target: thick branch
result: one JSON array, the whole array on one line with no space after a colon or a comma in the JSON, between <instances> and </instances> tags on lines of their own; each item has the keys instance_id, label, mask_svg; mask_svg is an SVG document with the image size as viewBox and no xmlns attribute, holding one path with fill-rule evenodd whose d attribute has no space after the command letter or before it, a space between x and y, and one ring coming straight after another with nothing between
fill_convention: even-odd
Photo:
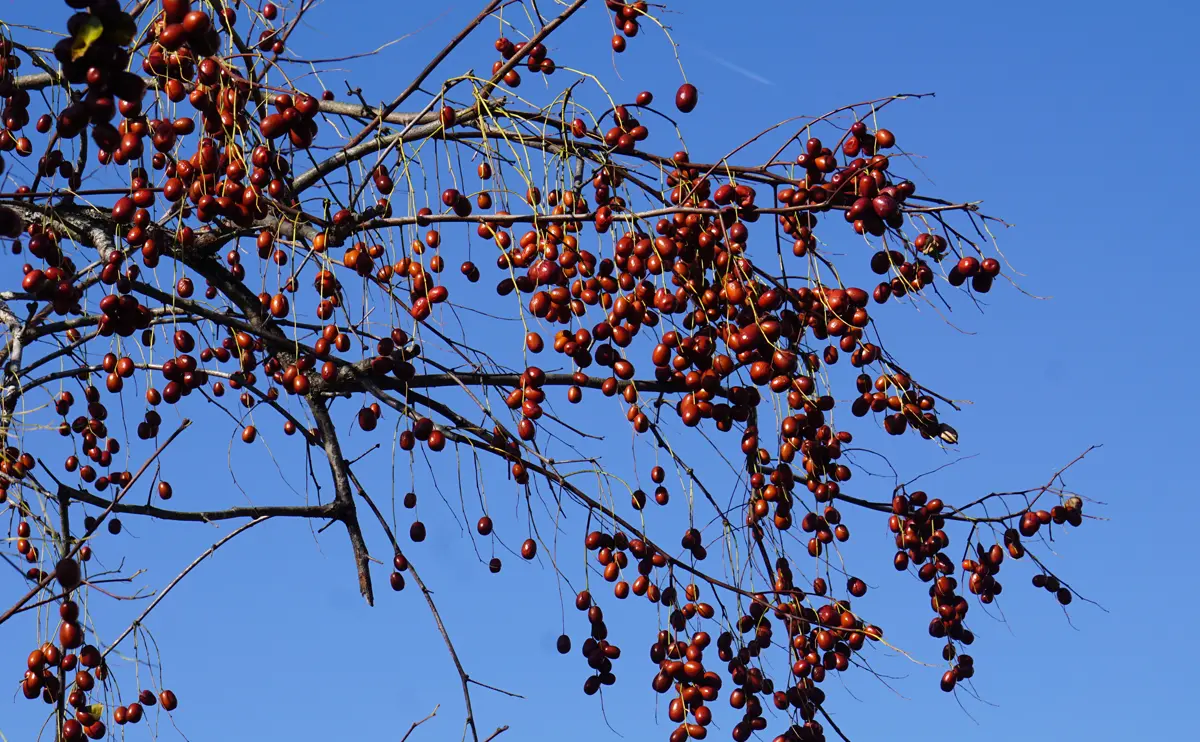
<instances>
[{"instance_id":1,"label":"thick branch","mask_svg":"<svg viewBox=\"0 0 1200 742\"><path fill-rule=\"evenodd\" d=\"M309 396L306 400L316 422L328 460L335 487L335 504L338 510L338 517L346 528L351 544L357 568L360 590L369 605L373 605L373 591L369 568L369 555L357 516L347 470L347 464L342 454L336 428L323 401Z\"/></svg>"},{"instance_id":2,"label":"thick branch","mask_svg":"<svg viewBox=\"0 0 1200 742\"><path fill-rule=\"evenodd\" d=\"M271 517L332 518L338 517L338 505L334 503L312 506L286 506L274 505L233 507L221 510L203 511L177 511L149 505L133 505L113 502L87 492L64 485L59 485L59 492L64 493L74 500L122 514L145 516L162 520L190 522L213 522L232 519Z\"/></svg>"}]
</instances>

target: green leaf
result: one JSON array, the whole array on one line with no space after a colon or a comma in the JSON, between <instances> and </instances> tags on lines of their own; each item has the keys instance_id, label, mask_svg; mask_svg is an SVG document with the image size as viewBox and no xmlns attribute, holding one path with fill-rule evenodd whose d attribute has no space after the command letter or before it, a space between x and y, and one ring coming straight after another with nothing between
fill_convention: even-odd
<instances>
[{"instance_id":1,"label":"green leaf","mask_svg":"<svg viewBox=\"0 0 1200 742\"><path fill-rule=\"evenodd\" d=\"M105 30L101 20L95 16L89 16L78 30L73 39L71 49L71 61L77 61L85 55L93 43L102 37Z\"/></svg>"}]
</instances>

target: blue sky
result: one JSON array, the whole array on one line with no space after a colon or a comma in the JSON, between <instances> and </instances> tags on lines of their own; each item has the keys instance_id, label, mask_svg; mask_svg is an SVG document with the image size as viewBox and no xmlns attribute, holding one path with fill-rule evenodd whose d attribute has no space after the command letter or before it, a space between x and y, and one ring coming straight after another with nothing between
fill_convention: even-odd
<instances>
[{"instance_id":1,"label":"blue sky","mask_svg":"<svg viewBox=\"0 0 1200 742\"><path fill-rule=\"evenodd\" d=\"M1029 586L1027 563L1007 573L1002 615L972 608L979 701L959 693L962 708L937 688L938 669L880 656L887 685L859 671L825 684L836 720L855 742L932 727L949 739L1186 739L1195 644L1167 627L1196 610L1186 575L1191 528L1200 514L1183 462L1196 452L1190 409L1200 398L1182 376L1194 355L1193 300L1174 272L1189 269L1197 240L1189 223L1195 148L1195 10L1185 3L817 3L688 1L669 3L668 23L701 104L682 124L694 157L719 155L773 122L895 93L936 92L936 97L892 105L885 120L905 149L921 155L921 191L974 201L1014 226L997 234L1027 296L1005 285L987 296L985 314L959 298L948 325L933 313L890 308L880 318L893 350L938 391L972 403L950 419L962 435L958 453L950 455L910 441L874 440L911 475L964 455L976 455L930 479L929 491L964 500L994 490L1035 486L1090 445L1103 444L1067 476L1070 487L1105 503L1088 511L1102 516L1056 541L1050 563L1102 609L1076 601L1068 619L1048 595ZM438 714L410 739L458 739L464 714L456 677L423 601L414 589L392 595L380 569L375 609L359 600L344 535L334 528L317 537L304 523L272 522L226 547L185 581L150 621L170 686L182 700L174 721L189 738L396 739L437 706ZM432 589L470 675L526 697L522 701L475 688L472 695L481 733L507 723L506 740L544 738L544 731L584 733L592 741L665 739L671 727L648 687L654 670L646 656L656 618L642 602L605 612L625 651L603 703L580 692L587 671L577 652L560 658L553 649L564 620L578 647L587 625L569 604L562 610L554 573L504 552L505 570L490 576L460 525L453 477L440 478L450 509L418 465L415 484L431 538L406 549ZM311 56L336 57L413 33L371 60L345 64L369 100L388 100L477 10L478 3L356 2L318 5L297 46ZM613 67L599 0L549 44L556 62L593 70L624 100L645 88L667 101L681 81L662 36L646 28ZM938 646L923 633L928 611L922 587L892 571L883 523L850 513L870 606L895 642L925 662L938 663ZM228 443L229 431L186 433L188 449L167 461L180 508L230 500L228 480L206 478L232 455L240 484L254 501L291 498L266 458ZM133 523L119 548L159 586L230 528ZM34 705L0 695L0 730L10 740L32 739L41 721ZM6 3L0 15L5 22L62 25L59 4ZM365 484L385 502L394 485L385 437L383 450L364 462ZM627 432L617 419L599 450L618 474L632 474ZM490 29L445 63L447 75L490 63ZM511 549L520 544L518 501L507 493L493 514ZM8 626L0 634L0 653L17 679L29 636ZM133 608L96 606L114 633ZM716 705L717 739L727 739L732 716L724 699ZM300 466L296 453L274 436L283 466ZM834 247L850 255L860 244L831 230ZM402 463L394 484L397 499L411 485ZM328 71L322 78L340 93L345 75ZM0 586L14 594L14 574L3 571ZM583 533L577 512L565 534ZM411 517L395 504L402 531ZM351 435L351 451L369 446Z\"/></svg>"}]
</instances>

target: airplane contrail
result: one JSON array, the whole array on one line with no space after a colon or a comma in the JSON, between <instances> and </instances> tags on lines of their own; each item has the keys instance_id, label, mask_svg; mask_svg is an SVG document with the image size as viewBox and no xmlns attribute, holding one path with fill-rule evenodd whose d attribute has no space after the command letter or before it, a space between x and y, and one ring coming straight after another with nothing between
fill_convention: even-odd
<instances>
[{"instance_id":1,"label":"airplane contrail","mask_svg":"<svg viewBox=\"0 0 1200 742\"><path fill-rule=\"evenodd\" d=\"M704 55L721 65L750 79L764 85L771 86L775 85L772 81L764 77L733 63L722 57L703 51Z\"/></svg>"}]
</instances>

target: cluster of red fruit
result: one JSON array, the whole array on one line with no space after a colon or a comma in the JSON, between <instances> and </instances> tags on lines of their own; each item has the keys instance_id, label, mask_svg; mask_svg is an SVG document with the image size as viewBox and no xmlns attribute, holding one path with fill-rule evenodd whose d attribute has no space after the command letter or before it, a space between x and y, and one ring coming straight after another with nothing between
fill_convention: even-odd
<instances>
[{"instance_id":1,"label":"cluster of red fruit","mask_svg":"<svg viewBox=\"0 0 1200 742\"><path fill-rule=\"evenodd\" d=\"M880 374L873 379L867 374L860 374L856 380L857 388L861 395L852 402L851 411L857 417L862 417L871 412L879 413L890 412L883 420L884 430L892 435L902 435L910 425L925 439L939 438L950 445L957 441L957 433L952 427L940 421L934 411L935 401L932 396L922 393L906 373Z\"/></svg>"},{"instance_id":2,"label":"cluster of red fruit","mask_svg":"<svg viewBox=\"0 0 1200 742\"><path fill-rule=\"evenodd\" d=\"M800 605L805 593L792 587L786 559L780 559L777 568L789 587L774 604L763 594L750 595L749 610L736 621L736 631L746 635L735 652L733 632L723 631L716 640L718 659L724 663L734 687L729 694L729 706L744 713L731 732L733 739L742 742L768 726L758 694L769 696L776 710L795 709L802 723L793 725L776 739L814 742L823 739L823 728L814 718L826 695L816 684L824 680L828 672L848 670L852 653L862 649L868 639L879 640L883 632L855 617L846 600L827 604L816 610ZM671 740L704 739L712 719L711 709L705 705L718 699L723 682L719 674L705 668L704 653L712 641L706 631L693 632L690 643L673 638L679 634L663 630L650 649L650 658L659 668L651 683L655 692L675 694L668 706L668 717L679 725L672 733ZM771 616L782 622L788 634L792 679L782 690L751 661L771 645L774 637ZM688 601L677 613L711 617L711 608L705 613L696 584L690 584L683 590ZM663 603L672 604L676 601L674 587L663 591ZM827 591L822 580L814 581L814 593L823 594ZM675 632L683 631L680 621L671 622Z\"/></svg>"},{"instance_id":3,"label":"cluster of red fruit","mask_svg":"<svg viewBox=\"0 0 1200 742\"><path fill-rule=\"evenodd\" d=\"M259 130L263 137L269 140L278 138L286 134L293 146L299 149L306 149L311 146L318 130L315 118L319 110L319 102L310 95L301 95L295 98L287 94L281 94L273 100L277 112L266 116L259 124Z\"/></svg>"},{"instance_id":4,"label":"cluster of red fruit","mask_svg":"<svg viewBox=\"0 0 1200 742\"><path fill-rule=\"evenodd\" d=\"M556 63L547 56L547 50L544 44L535 43L524 56L523 61L529 71L536 74L551 75L556 71ZM500 37L494 42L495 49L504 59L493 62L492 75L496 74L515 56L523 52L528 44L527 42L514 42L504 37ZM520 86L521 80L520 74L514 69L509 69L502 78L504 84L511 88L516 88Z\"/></svg>"},{"instance_id":5,"label":"cluster of red fruit","mask_svg":"<svg viewBox=\"0 0 1200 742\"><path fill-rule=\"evenodd\" d=\"M606 7L614 13L613 24L618 33L613 36L611 44L613 51L619 53L624 52L627 47L627 39L635 37L640 29L638 19L646 15L649 7L647 0L636 0L636 2L625 2L621 0L606 0Z\"/></svg>"},{"instance_id":6,"label":"cluster of red fruit","mask_svg":"<svg viewBox=\"0 0 1200 742\"><path fill-rule=\"evenodd\" d=\"M0 131L0 152L10 152L15 150L20 156L27 156L32 153L32 142L25 136L14 136L13 132L18 132L29 123L28 108L31 102L31 96L26 90L15 89L6 94L3 99L3 107L0 111L0 119L3 123L3 127ZM0 38L0 51L7 43L4 39ZM2 157L0 159L0 174L4 170ZM42 122L39 117L39 129Z\"/></svg>"},{"instance_id":7,"label":"cluster of red fruit","mask_svg":"<svg viewBox=\"0 0 1200 742\"><path fill-rule=\"evenodd\" d=\"M14 136L12 132L19 132L29 121L28 107L32 101L28 91L13 88L12 81L14 74L21 66L21 59L13 53L14 49L7 38L0 36L0 97L4 103L0 112L0 122L3 126L0 130L0 174L4 174L6 163L2 153L16 151L22 157L30 155L33 150L32 142L26 136ZM19 234L23 226L22 221L16 212L6 207L0 207L0 236L14 237Z\"/></svg>"},{"instance_id":8,"label":"cluster of red fruit","mask_svg":"<svg viewBox=\"0 0 1200 742\"><path fill-rule=\"evenodd\" d=\"M282 36L281 29L268 27L260 31L256 46L260 52L270 52L277 56L285 52L285 41ZM279 17L279 7L273 3L268 2L263 5L259 15L266 26ZM228 23L233 26L232 9L226 7L225 12L225 17Z\"/></svg>"},{"instance_id":9,"label":"cluster of red fruit","mask_svg":"<svg viewBox=\"0 0 1200 742\"><path fill-rule=\"evenodd\" d=\"M57 117L56 131L60 140L70 140L82 135L91 125L93 138L100 149L103 161L110 157L120 165L141 155L140 140L125 128L124 120L119 129L110 123L119 111L123 117L131 117L140 112L146 86L141 77L128 71L130 52L126 47L133 39L137 30L135 20L114 0L77 0L67 5L89 10L72 15L67 24L68 35L56 45L54 51L66 80L73 84L87 84L86 95L64 107ZM40 131L49 127L47 123L38 126Z\"/></svg>"},{"instance_id":10,"label":"cluster of red fruit","mask_svg":"<svg viewBox=\"0 0 1200 742\"><path fill-rule=\"evenodd\" d=\"M28 655L25 674L21 682L22 695L29 700L40 698L48 705L59 703L62 693L67 692L65 700L73 715L60 720L60 738L69 742L90 738L103 739L107 734L101 705L89 703L88 695L99 684L106 684L110 673L105 657L95 646L85 643L85 630L81 622L79 605L69 595L81 585L82 577L79 562L66 556L57 563L53 576L68 596L59 603L58 642L46 641ZM174 691L164 689L157 695L144 688L138 695L138 701L112 709L112 720L116 725L135 724L142 720L145 708L159 703L169 713L179 705ZM20 521L17 531L23 541L29 536L30 530L27 521ZM88 558L81 550L81 558Z\"/></svg>"}]
</instances>

